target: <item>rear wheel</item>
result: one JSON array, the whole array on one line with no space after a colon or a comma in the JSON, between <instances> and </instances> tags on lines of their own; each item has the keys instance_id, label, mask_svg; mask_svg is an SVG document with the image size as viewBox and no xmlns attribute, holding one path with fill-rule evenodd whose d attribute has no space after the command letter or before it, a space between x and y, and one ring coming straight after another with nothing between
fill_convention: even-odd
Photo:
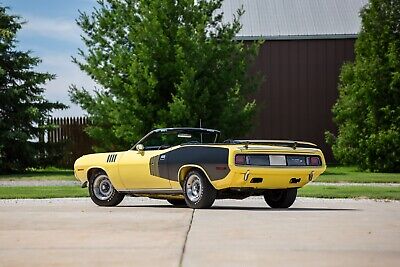
<instances>
[{"instance_id":1,"label":"rear wheel","mask_svg":"<svg viewBox=\"0 0 400 267\"><path fill-rule=\"evenodd\" d=\"M204 174L196 170L191 171L186 175L183 186L183 190L186 203L188 207L196 209L203 208L207 208L211 207L215 200L217 195L217 190L213 187Z\"/></svg>"},{"instance_id":2,"label":"rear wheel","mask_svg":"<svg viewBox=\"0 0 400 267\"><path fill-rule=\"evenodd\" d=\"M289 208L294 202L296 198L297 194L297 189L295 188L291 188L289 189L275 189L267 190L264 195L264 198L267 204L272 208Z\"/></svg>"},{"instance_id":3,"label":"rear wheel","mask_svg":"<svg viewBox=\"0 0 400 267\"><path fill-rule=\"evenodd\" d=\"M115 206L119 204L124 198L124 194L118 192L113 186L107 175L104 173L96 173L94 177L90 179L89 184L89 193L91 198L94 203L100 206Z\"/></svg>"},{"instance_id":4,"label":"rear wheel","mask_svg":"<svg viewBox=\"0 0 400 267\"><path fill-rule=\"evenodd\" d=\"M185 200L183 199L167 199L168 202L174 206L180 207L184 207L187 206Z\"/></svg>"}]
</instances>

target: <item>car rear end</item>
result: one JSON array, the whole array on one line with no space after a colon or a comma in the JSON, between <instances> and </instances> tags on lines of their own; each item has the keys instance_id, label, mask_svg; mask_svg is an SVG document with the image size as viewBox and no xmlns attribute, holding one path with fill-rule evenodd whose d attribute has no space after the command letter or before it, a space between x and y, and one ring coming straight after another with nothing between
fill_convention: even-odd
<instances>
[{"instance_id":1,"label":"car rear end","mask_svg":"<svg viewBox=\"0 0 400 267\"><path fill-rule=\"evenodd\" d=\"M292 188L299 188L314 180L326 170L326 163L322 151L312 144L306 143L289 142L275 145L262 145L252 144L238 145L230 150L229 167L231 171L229 179L231 188L277 189Z\"/></svg>"}]
</instances>

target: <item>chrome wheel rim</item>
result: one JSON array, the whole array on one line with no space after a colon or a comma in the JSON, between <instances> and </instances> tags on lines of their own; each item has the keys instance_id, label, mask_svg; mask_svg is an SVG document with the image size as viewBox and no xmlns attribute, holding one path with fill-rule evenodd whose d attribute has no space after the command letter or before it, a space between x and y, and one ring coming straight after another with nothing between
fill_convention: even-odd
<instances>
[{"instance_id":1,"label":"chrome wheel rim","mask_svg":"<svg viewBox=\"0 0 400 267\"><path fill-rule=\"evenodd\" d=\"M201 197L202 191L200 177L195 174L192 174L188 179L186 185L186 194L190 201L194 202L198 201Z\"/></svg>"},{"instance_id":2,"label":"chrome wheel rim","mask_svg":"<svg viewBox=\"0 0 400 267\"><path fill-rule=\"evenodd\" d=\"M100 175L95 178L95 180L93 184L93 190L95 197L101 200L105 200L109 199L112 194L114 189L110 181L106 175Z\"/></svg>"}]
</instances>

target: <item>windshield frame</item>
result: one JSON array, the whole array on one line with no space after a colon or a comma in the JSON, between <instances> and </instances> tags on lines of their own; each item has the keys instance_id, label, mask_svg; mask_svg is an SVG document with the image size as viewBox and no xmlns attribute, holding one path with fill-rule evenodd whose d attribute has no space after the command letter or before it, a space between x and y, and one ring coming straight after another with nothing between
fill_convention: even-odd
<instances>
[{"instance_id":1,"label":"windshield frame","mask_svg":"<svg viewBox=\"0 0 400 267\"><path fill-rule=\"evenodd\" d=\"M136 147L139 144L141 144L149 138L154 134L172 132L176 132L177 134L181 132L184 133L196 132L197 133L201 132L209 134L215 134L214 142L212 143L200 143L196 145L209 144L216 144L220 136L220 131L214 129L200 128L162 128L160 129L156 129L151 131L143 137L136 143L134 145L130 150L137 150Z\"/></svg>"}]
</instances>

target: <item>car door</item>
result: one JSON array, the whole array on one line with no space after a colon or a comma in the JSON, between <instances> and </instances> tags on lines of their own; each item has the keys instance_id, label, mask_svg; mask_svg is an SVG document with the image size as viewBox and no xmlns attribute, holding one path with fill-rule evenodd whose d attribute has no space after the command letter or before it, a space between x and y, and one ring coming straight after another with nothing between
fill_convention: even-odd
<instances>
[{"instance_id":1,"label":"car door","mask_svg":"<svg viewBox=\"0 0 400 267\"><path fill-rule=\"evenodd\" d=\"M130 150L125 152L123 156L119 162L119 172L122 182L127 190L148 189L167 189L171 188L170 181L167 179L151 175L150 170L150 159L155 156L159 155L164 151L156 150L148 150L140 151L134 150Z\"/></svg>"}]
</instances>

